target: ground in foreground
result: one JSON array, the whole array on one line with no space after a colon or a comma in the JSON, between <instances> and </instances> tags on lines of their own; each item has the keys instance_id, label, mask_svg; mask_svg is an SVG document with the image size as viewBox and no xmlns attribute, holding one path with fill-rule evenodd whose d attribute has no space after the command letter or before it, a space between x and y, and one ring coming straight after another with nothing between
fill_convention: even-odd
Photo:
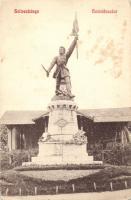
<instances>
[{"instance_id":1,"label":"ground in foreground","mask_svg":"<svg viewBox=\"0 0 131 200\"><path fill-rule=\"evenodd\" d=\"M3 200L68 200L66 199L71 200L73 199L78 200L96 200L109 200L113 199L118 200L131 200L131 189L126 189L128 190L115 191L111 192L107 191L109 192L93 193L82 193L68 194L52 195L29 196L25 196L19 197L21 196L11 197L2 197Z\"/></svg>"}]
</instances>

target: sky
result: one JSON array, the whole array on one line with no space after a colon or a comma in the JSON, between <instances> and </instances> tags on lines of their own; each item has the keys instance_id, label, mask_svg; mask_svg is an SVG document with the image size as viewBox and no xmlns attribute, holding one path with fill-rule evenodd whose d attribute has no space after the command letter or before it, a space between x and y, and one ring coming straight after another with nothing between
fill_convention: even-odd
<instances>
[{"instance_id":1,"label":"sky","mask_svg":"<svg viewBox=\"0 0 131 200\"><path fill-rule=\"evenodd\" d=\"M7 110L46 110L49 103L54 95L55 89L55 81L52 77L53 70L48 79L45 73L41 66L42 63L47 70L54 56L58 55L59 46L65 46L67 49L73 39L70 35L75 12L77 12L79 27L79 39L78 43L79 59L76 58L76 51L75 49L67 65L70 71L72 86L72 93L75 94L75 101L80 109L120 107L126 107L131 106L131 60L130 56L131 52L131 4L130 0L62 0L18 0L1 0L0 5L0 26L1 28L0 41L0 116ZM15 14L13 9L32 9L39 10L39 14ZM104 14L92 13L92 9L112 9L117 10L117 14Z\"/></svg>"}]
</instances>

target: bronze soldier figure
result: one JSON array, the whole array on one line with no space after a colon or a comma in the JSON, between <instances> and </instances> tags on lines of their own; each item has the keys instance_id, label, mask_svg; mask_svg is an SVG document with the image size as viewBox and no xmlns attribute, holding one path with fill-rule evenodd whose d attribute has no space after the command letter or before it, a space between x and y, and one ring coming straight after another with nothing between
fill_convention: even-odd
<instances>
[{"instance_id":1,"label":"bronze soldier figure","mask_svg":"<svg viewBox=\"0 0 131 200\"><path fill-rule=\"evenodd\" d=\"M72 96L71 89L71 85L69 69L66 67L68 60L72 53L77 43L78 37L77 35L76 35L69 48L66 53L66 51L65 48L61 46L59 49L59 55L55 57L54 58L50 65L49 69L46 71L47 75L48 78L50 72L55 65L56 65L56 69L53 75L53 78L56 78L56 95L59 95L60 91L60 85L62 80L64 80L64 81L66 85L67 95L71 97L72 99L74 96L73 94Z\"/></svg>"}]
</instances>

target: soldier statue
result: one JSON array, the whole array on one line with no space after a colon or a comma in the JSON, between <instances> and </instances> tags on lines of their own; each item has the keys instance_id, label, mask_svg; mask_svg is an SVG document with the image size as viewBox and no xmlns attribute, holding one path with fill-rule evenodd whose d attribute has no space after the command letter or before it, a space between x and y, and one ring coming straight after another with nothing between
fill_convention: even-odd
<instances>
[{"instance_id":1,"label":"soldier statue","mask_svg":"<svg viewBox=\"0 0 131 200\"><path fill-rule=\"evenodd\" d=\"M56 95L65 95L71 98L75 97L71 92L71 83L69 69L67 67L67 63L69 58L73 52L73 51L76 46L77 54L77 59L78 57L78 50L77 46L78 34L79 28L78 26L77 15L75 15L75 19L74 19L72 32L71 34L74 38L68 50L66 52L66 50L62 45L59 49L59 55L55 57L54 58L51 63L48 70L47 71L43 65L42 66L46 72L47 78L49 75L49 74L54 66L56 65L56 68L54 73L52 77L56 79L56 92L55 90ZM63 90L61 90L61 86L63 82L64 83L66 87L66 92Z\"/></svg>"},{"instance_id":2,"label":"soldier statue","mask_svg":"<svg viewBox=\"0 0 131 200\"><path fill-rule=\"evenodd\" d=\"M68 60L72 53L77 43L78 37L79 36L75 36L74 39L71 44L68 50L66 52L66 50L62 45L59 49L59 55L55 57L54 58L50 65L50 66L46 73L47 73L47 77L48 77L50 72L55 65L56 65L56 69L53 75L53 78L56 78L56 95L62 94L61 93L62 91L60 89L60 85L62 80L64 80L65 84L66 84L66 88L67 94L70 98L73 98L74 96L71 92L71 83L69 69L67 68L67 64Z\"/></svg>"}]
</instances>

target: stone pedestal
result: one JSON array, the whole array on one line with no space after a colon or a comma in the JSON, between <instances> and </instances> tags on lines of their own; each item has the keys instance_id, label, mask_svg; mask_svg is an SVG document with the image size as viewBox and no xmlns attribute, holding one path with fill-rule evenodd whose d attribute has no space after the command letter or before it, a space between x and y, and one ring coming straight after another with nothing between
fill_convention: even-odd
<instances>
[{"instance_id":1,"label":"stone pedestal","mask_svg":"<svg viewBox=\"0 0 131 200\"><path fill-rule=\"evenodd\" d=\"M35 163L42 164L50 165L61 164L84 164L93 163L93 156L88 156L87 152L86 151L86 144L72 144L53 142L48 142L44 143L40 142L39 145L39 153L38 157L34 157L32 161Z\"/></svg>"},{"instance_id":2,"label":"stone pedestal","mask_svg":"<svg viewBox=\"0 0 131 200\"><path fill-rule=\"evenodd\" d=\"M93 156L88 156L88 154L86 151L86 145L87 137L83 136L85 140L83 141L82 142L81 138L77 138L76 136L83 131L78 130L77 113L76 115L77 106L72 100L56 99L57 100L52 100L48 107L49 111L49 116L48 133L43 134L43 140L39 142L39 153L37 157L32 158L32 163L41 164L84 164L93 163Z\"/></svg>"},{"instance_id":3,"label":"stone pedestal","mask_svg":"<svg viewBox=\"0 0 131 200\"><path fill-rule=\"evenodd\" d=\"M57 101L52 101L50 105L48 107L50 111L49 116L48 132L52 137L53 138L57 139L58 138L63 137L64 140L68 140L72 138L72 134L73 135L78 132L77 115L76 116L77 105L72 101L68 100L55 100Z\"/></svg>"}]
</instances>

